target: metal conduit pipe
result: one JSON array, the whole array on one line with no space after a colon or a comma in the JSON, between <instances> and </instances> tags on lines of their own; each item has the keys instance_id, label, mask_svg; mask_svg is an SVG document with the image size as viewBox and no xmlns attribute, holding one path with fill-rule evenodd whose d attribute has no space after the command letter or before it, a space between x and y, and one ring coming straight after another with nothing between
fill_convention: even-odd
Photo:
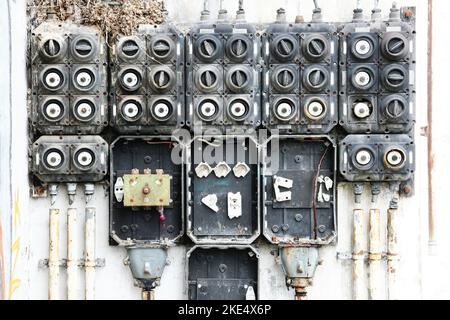
<instances>
[{"instance_id":1,"label":"metal conduit pipe","mask_svg":"<svg viewBox=\"0 0 450 320\"><path fill-rule=\"evenodd\" d=\"M400 256L399 255L398 232L400 225L400 219L398 209L398 203L399 197L398 193L399 187L398 185L394 185L392 189L394 195L391 201L389 209L387 211L387 265L388 291L388 296L389 300L398 300L397 274L399 265Z\"/></svg>"},{"instance_id":2,"label":"metal conduit pipe","mask_svg":"<svg viewBox=\"0 0 450 320\"><path fill-rule=\"evenodd\" d=\"M60 210L52 208L49 211L49 260L48 258L49 275L48 296L49 300L56 300L57 296L59 280L59 269L60 265L59 260L59 240L60 236L59 231L59 216Z\"/></svg>"},{"instance_id":3,"label":"metal conduit pipe","mask_svg":"<svg viewBox=\"0 0 450 320\"><path fill-rule=\"evenodd\" d=\"M96 213L96 208L90 207L86 208L85 233L85 300L95 300L95 269L96 265L95 252L95 235Z\"/></svg>"},{"instance_id":4,"label":"metal conduit pipe","mask_svg":"<svg viewBox=\"0 0 450 320\"><path fill-rule=\"evenodd\" d=\"M381 291L379 286L381 277L381 260L382 256L381 239L380 214L380 209L371 209L369 219L369 299L374 300L382 300Z\"/></svg>"},{"instance_id":5,"label":"metal conduit pipe","mask_svg":"<svg viewBox=\"0 0 450 320\"><path fill-rule=\"evenodd\" d=\"M353 300L360 300L364 299L366 287L364 281L364 249L363 232L363 221L364 211L360 209L355 209L353 212L353 230L352 234L353 254L352 259L353 257Z\"/></svg>"},{"instance_id":6,"label":"metal conduit pipe","mask_svg":"<svg viewBox=\"0 0 450 320\"><path fill-rule=\"evenodd\" d=\"M69 208L67 212L67 300L76 300L76 277L77 263L75 255L76 254L75 249L76 226L77 216L77 209L73 208Z\"/></svg>"}]
</instances>

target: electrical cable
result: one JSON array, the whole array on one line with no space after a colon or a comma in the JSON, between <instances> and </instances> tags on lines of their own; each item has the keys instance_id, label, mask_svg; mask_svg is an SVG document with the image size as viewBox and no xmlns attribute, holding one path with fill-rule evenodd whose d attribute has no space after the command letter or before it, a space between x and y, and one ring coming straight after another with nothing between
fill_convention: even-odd
<instances>
[{"instance_id":1,"label":"electrical cable","mask_svg":"<svg viewBox=\"0 0 450 320\"><path fill-rule=\"evenodd\" d=\"M324 160L327 153L329 149L328 145L324 152L319 161L317 169L317 172L313 182L313 194L312 205L314 217L314 238L317 239L317 203L316 199L317 195L316 196L317 190L317 184L321 169Z\"/></svg>"}]
</instances>

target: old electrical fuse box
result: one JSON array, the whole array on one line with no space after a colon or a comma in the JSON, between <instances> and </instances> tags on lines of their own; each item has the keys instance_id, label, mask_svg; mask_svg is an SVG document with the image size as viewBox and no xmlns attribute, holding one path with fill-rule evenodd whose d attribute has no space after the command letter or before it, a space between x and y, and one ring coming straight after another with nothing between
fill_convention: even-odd
<instances>
[{"instance_id":1,"label":"old electrical fuse box","mask_svg":"<svg viewBox=\"0 0 450 320\"><path fill-rule=\"evenodd\" d=\"M336 223L335 219L336 201L336 144L325 136L321 137L307 138L299 136L273 136L266 143L262 149L262 180L263 222L264 234L270 242L278 244L324 244L329 243L336 237Z\"/></svg>"},{"instance_id":2,"label":"old electrical fuse box","mask_svg":"<svg viewBox=\"0 0 450 320\"><path fill-rule=\"evenodd\" d=\"M189 157L187 161L187 185L188 189L187 196L187 233L195 243L251 243L259 234L259 202L258 195L259 183L257 158L258 152L257 144L252 138L244 136L218 136L216 137L198 137L193 140L187 153Z\"/></svg>"},{"instance_id":3,"label":"old electrical fuse box","mask_svg":"<svg viewBox=\"0 0 450 320\"><path fill-rule=\"evenodd\" d=\"M62 24L54 21L49 21L43 23L33 30L31 37L32 72L31 91L31 120L32 128L43 134L99 134L108 126L108 116L107 57L106 42L100 31L93 27L82 26L66 22Z\"/></svg>"},{"instance_id":4,"label":"old electrical fuse box","mask_svg":"<svg viewBox=\"0 0 450 320\"><path fill-rule=\"evenodd\" d=\"M190 30L187 36L187 91L186 96L188 108L187 118L192 130L197 134L207 130L210 133L240 133L252 131L261 124L260 105L261 101L260 68L260 36L253 25L246 23L243 9L238 15L236 22L232 23L227 20L226 11L219 12L219 20L216 24L202 23Z\"/></svg>"},{"instance_id":5,"label":"old electrical fuse box","mask_svg":"<svg viewBox=\"0 0 450 320\"><path fill-rule=\"evenodd\" d=\"M400 10L394 6L391 10L389 21L381 22L381 15L377 16L376 10L371 22L364 20L361 9L356 9L353 22L345 25L341 31L340 71L341 75L340 88L340 123L348 133L358 133L362 134L373 133L407 133L412 129L415 122L415 32L413 23L402 21L400 15Z\"/></svg>"},{"instance_id":6,"label":"old electrical fuse box","mask_svg":"<svg viewBox=\"0 0 450 320\"><path fill-rule=\"evenodd\" d=\"M119 137L111 146L111 188L110 208L111 212L110 227L111 236L118 244L140 244L151 243L162 244L175 241L183 234L183 208L184 202L182 157L183 153L181 146L177 141L172 141L170 137L144 137Z\"/></svg>"},{"instance_id":7,"label":"old electrical fuse box","mask_svg":"<svg viewBox=\"0 0 450 320\"><path fill-rule=\"evenodd\" d=\"M196 246L187 253L187 268L188 300L256 300L258 297L258 265L259 255L251 246L209 247Z\"/></svg>"},{"instance_id":8,"label":"old electrical fuse box","mask_svg":"<svg viewBox=\"0 0 450 320\"><path fill-rule=\"evenodd\" d=\"M349 181L406 181L412 178L412 175L415 169L415 164L414 141L407 135L349 135L340 142L340 173Z\"/></svg>"},{"instance_id":9,"label":"old electrical fuse box","mask_svg":"<svg viewBox=\"0 0 450 320\"><path fill-rule=\"evenodd\" d=\"M270 129L276 129L283 133L325 134L331 131L338 123L337 101L338 71L338 43L337 29L334 24L324 23L319 20L314 20L310 23L291 24L287 22L284 9L279 9L277 13L277 21L269 26L265 31L263 39L264 74L263 109L263 124Z\"/></svg>"},{"instance_id":10,"label":"old electrical fuse box","mask_svg":"<svg viewBox=\"0 0 450 320\"><path fill-rule=\"evenodd\" d=\"M41 136L32 146L32 173L43 182L95 182L100 181L106 176L108 169L108 145L100 136Z\"/></svg>"},{"instance_id":11,"label":"old electrical fuse box","mask_svg":"<svg viewBox=\"0 0 450 320\"><path fill-rule=\"evenodd\" d=\"M111 117L111 124L119 133L134 133L167 134L172 132L174 128L180 127L185 124L184 97L184 36L177 28L170 24L165 24L158 26L149 26L143 25L135 35L119 37L110 53L112 64L112 78L113 110Z\"/></svg>"}]
</instances>

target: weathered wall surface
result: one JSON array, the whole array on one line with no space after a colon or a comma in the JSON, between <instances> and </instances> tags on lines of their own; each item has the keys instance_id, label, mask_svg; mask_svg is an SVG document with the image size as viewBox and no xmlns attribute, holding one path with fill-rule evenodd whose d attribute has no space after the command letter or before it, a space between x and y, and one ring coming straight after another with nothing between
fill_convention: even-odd
<instances>
[{"instance_id":1,"label":"weathered wall surface","mask_svg":"<svg viewBox=\"0 0 450 320\"><path fill-rule=\"evenodd\" d=\"M39 260L48 258L48 199L33 200L29 198L27 179L27 137L25 59L26 35L25 0L7 0L0 2L0 131L0 215L2 226L0 253L4 290L3 297L15 299L47 299L48 270L38 268ZM420 128L426 126L427 78L427 1L417 0L400 0L397 4L417 6L417 137L416 196L401 200L402 227L400 231L400 241L402 257L399 275L400 297L406 299L429 298L450 298L450 286L444 279L450 263L449 254L450 235L447 230L450 218L446 211L446 198L450 174L446 167L450 152L447 146L450 138L446 119L450 119L450 109L446 107L448 78L450 69L449 42L435 40L434 56L435 72L434 77L436 173L435 193L439 245L441 249L437 256L429 257L427 250L427 159L426 138L420 135ZM338 226L339 230L339 240L336 246L321 249L322 265L318 267L314 285L310 290L310 299L351 299L351 261L345 258L351 251L351 223L353 204L353 198L350 186L342 185L339 190ZM130 271L123 263L126 253L124 249L108 246L108 199L100 185L92 202L97 208L97 257L106 259L105 267L98 269L96 275L96 299L140 299L140 289L134 287ZM274 247L265 244L258 247L261 253L259 281L260 297L264 299L293 299L293 292L286 289L283 272L270 253ZM169 248L170 264L166 267L160 286L156 291L156 299L181 299L186 297L184 280L186 247ZM309 20L312 9L312 1L271 1L245 0L248 21L259 23L274 21L276 8L285 7L289 18L292 22L299 11ZM197 22L203 1L168 0L168 9L173 22ZM349 21L356 1L328 0L322 2L325 20L336 21ZM442 0L435 0L435 39L447 38L446 17L441 13L450 11L450 2ZM78 209L77 259L83 258L84 197L80 189L75 203ZM65 187L61 186L56 205L61 211L61 257L65 258L65 231L66 221L65 214L68 204ZM372 207L382 209L384 230L386 223L386 211L390 198L389 193L383 193L376 205L371 206L367 187L362 206L367 212ZM77 297L84 298L84 275L80 268L77 275ZM61 269L59 298L65 299L65 270ZM224 1L228 11L233 15L237 8L237 1ZM388 13L392 1L380 0L384 15ZM373 1L362 1L366 14L372 9ZM210 1L212 15L216 14L219 1ZM384 280L379 286L387 288Z\"/></svg>"}]
</instances>

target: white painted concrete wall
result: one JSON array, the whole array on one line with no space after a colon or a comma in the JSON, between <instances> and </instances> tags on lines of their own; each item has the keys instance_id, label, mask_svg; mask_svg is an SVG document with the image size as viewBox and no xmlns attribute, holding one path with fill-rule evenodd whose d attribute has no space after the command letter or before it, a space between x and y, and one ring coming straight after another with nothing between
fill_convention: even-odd
<instances>
[{"instance_id":1,"label":"white painted concrete wall","mask_svg":"<svg viewBox=\"0 0 450 320\"><path fill-rule=\"evenodd\" d=\"M47 269L38 269L38 261L48 257L48 199L33 200L29 198L27 178L27 134L25 62L26 31L25 0L0 0L0 178L0 217L3 228L3 239L5 292L4 297L14 299L47 299ZM434 77L436 170L435 195L439 244L441 249L435 257L429 257L427 251L427 159L426 138L419 135L421 127L426 125L427 69L427 0L400 0L399 5L417 5L417 140L416 195L409 199L402 199L400 205L403 220L400 239L402 256L399 278L402 298L408 299L427 298L450 298L450 281L446 271L450 265L450 234L447 230L450 220L450 216L446 211L447 187L450 175L446 167L450 154L450 131L446 129L450 111L446 104L447 98L448 75L450 71L450 44L444 40L437 43L434 49L435 72ZM339 189L339 203L338 214L339 240L337 246L320 249L323 265L318 267L314 285L310 290L310 299L351 299L351 261L337 259L337 252L346 253L351 252L350 238L353 198L350 186L342 185ZM97 270L96 285L96 299L140 299L140 289L134 287L130 271L122 262L126 255L125 249L108 246L108 202L103 189L99 186L93 203L97 206L97 256L106 259L106 267ZM258 248L261 252L260 289L261 299L293 299L293 292L286 289L283 272L270 254L272 246L264 245ZM186 247L169 248L170 265L166 267L160 286L156 291L156 299L181 299L186 297L184 278ZM310 18L313 1L268 1L246 0L244 5L250 22L273 22L277 7L287 8L288 19L293 21L300 9L306 20ZM168 8L174 21L182 23L198 21L202 0L168 0ZM336 21L350 21L355 1L321 0L325 20ZM445 12L450 12L450 1L435 0L435 39L447 39ZM62 185L56 205L61 211L61 257L65 257L65 214L67 206L66 189ZM80 260L83 256L84 198L80 189L76 203L79 209L77 255ZM84 298L83 271L78 270L78 298ZM388 206L389 194L382 195L376 205L384 213ZM10 6L12 34L12 55L9 54L8 2ZM61 269L60 299L65 299L65 270ZM237 1L226 0L225 5L233 16L237 8ZM381 0L382 12L387 15L391 1ZM364 199L366 212L371 208L368 187ZM211 15L217 14L218 0L211 0ZM362 1L366 13L370 12L374 1ZM11 99L9 93L10 82L12 86ZM13 73L8 72L11 64ZM385 289L386 285L383 280L381 284Z\"/></svg>"}]
</instances>

